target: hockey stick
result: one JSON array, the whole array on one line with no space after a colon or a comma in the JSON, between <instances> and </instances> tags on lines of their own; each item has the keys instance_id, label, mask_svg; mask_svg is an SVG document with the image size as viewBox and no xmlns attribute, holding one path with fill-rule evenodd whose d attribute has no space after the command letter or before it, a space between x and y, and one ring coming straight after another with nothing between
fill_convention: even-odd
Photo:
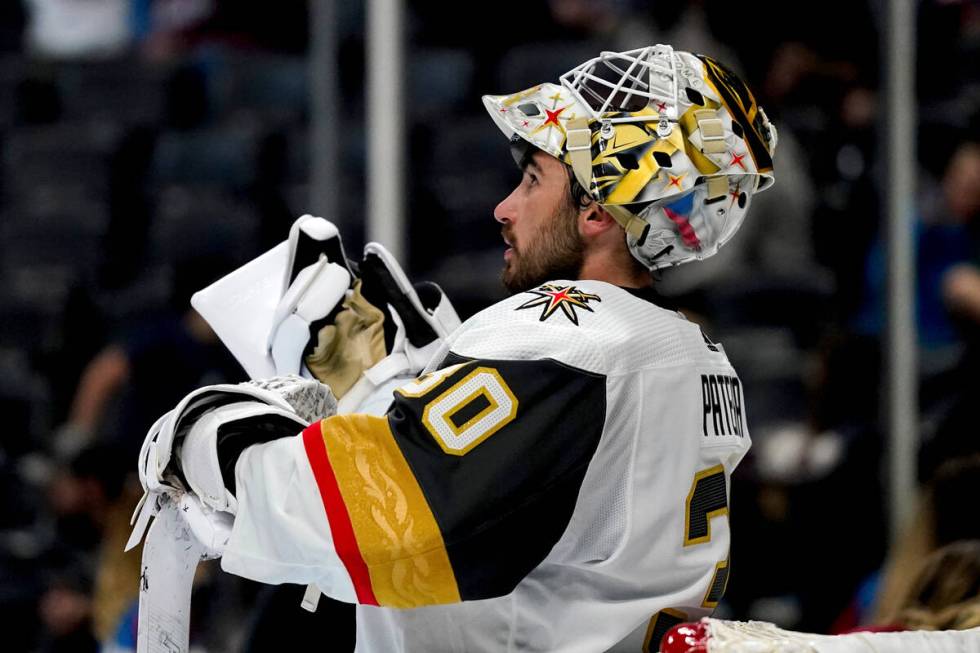
<instances>
[{"instance_id":1,"label":"hockey stick","mask_svg":"<svg viewBox=\"0 0 980 653\"><path fill-rule=\"evenodd\" d=\"M143 550L140 583L137 648L137 653L185 653L189 647L190 602L194 574L205 549L194 537L181 516L177 503L171 494L157 494L158 512L148 531Z\"/></svg>"},{"instance_id":2,"label":"hockey stick","mask_svg":"<svg viewBox=\"0 0 980 653\"><path fill-rule=\"evenodd\" d=\"M160 491L150 498L156 501L156 516L148 531L143 549L140 584L137 646L137 653L186 653L189 649L191 593L195 574L199 561L218 557L230 533L230 518L217 513L208 518L194 495Z\"/></svg>"}]
</instances>

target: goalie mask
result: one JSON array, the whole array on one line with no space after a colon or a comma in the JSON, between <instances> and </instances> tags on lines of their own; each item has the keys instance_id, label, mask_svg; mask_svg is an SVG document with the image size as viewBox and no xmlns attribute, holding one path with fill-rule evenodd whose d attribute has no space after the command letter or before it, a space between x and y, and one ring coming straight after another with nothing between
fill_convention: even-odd
<instances>
[{"instance_id":1,"label":"goalie mask","mask_svg":"<svg viewBox=\"0 0 980 653\"><path fill-rule=\"evenodd\" d=\"M777 141L776 131L746 85L732 72L710 57L672 50L670 46L658 45L621 53L605 52L560 76L559 84L545 83L512 95L483 97L483 101L498 127L514 142L525 142L569 164L578 183L624 228L630 253L651 270L709 257L737 231L746 214L753 194L769 187L774 182L772 157Z\"/></svg>"}]
</instances>

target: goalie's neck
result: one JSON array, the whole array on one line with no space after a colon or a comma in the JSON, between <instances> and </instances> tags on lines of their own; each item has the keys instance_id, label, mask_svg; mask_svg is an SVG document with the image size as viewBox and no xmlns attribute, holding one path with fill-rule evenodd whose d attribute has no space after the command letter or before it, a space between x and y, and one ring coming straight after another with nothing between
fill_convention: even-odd
<instances>
[{"instance_id":1,"label":"goalie's neck","mask_svg":"<svg viewBox=\"0 0 980 653\"><path fill-rule=\"evenodd\" d=\"M652 279L649 273L644 270L640 273L623 271L619 271L601 270L593 274L589 274L586 265L583 265L583 270L577 275L578 280L591 280L600 281L624 288L641 289L652 288Z\"/></svg>"},{"instance_id":2,"label":"goalie's neck","mask_svg":"<svg viewBox=\"0 0 980 653\"><path fill-rule=\"evenodd\" d=\"M625 288L646 288L651 287L652 281L650 273L636 261L625 247L620 244L615 248L609 247L593 247L591 251L587 250L578 275L578 280L594 280L601 281Z\"/></svg>"}]
</instances>

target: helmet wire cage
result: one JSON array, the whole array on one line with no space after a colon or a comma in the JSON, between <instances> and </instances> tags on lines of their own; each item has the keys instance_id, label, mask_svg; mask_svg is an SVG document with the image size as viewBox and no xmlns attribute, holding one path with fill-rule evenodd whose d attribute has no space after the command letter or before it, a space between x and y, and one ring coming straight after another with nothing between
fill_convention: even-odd
<instances>
[{"instance_id":1,"label":"helmet wire cage","mask_svg":"<svg viewBox=\"0 0 980 653\"><path fill-rule=\"evenodd\" d=\"M677 71L672 47L663 45L657 45L624 52L604 52L561 75L560 82L579 102L591 112L591 118L606 123L649 122L650 116L635 116L627 114L651 107L659 113L661 121L676 122L678 113L677 98ZM607 115L620 113L624 115Z\"/></svg>"}]
</instances>

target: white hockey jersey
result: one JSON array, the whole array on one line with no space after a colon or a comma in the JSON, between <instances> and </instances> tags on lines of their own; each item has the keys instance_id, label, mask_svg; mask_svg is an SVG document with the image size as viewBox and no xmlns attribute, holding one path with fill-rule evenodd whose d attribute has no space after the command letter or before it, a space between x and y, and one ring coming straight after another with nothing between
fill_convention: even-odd
<instances>
[{"instance_id":1,"label":"white hockey jersey","mask_svg":"<svg viewBox=\"0 0 980 653\"><path fill-rule=\"evenodd\" d=\"M248 448L235 467L239 510L221 566L227 571L266 583L315 583L326 595L357 604L357 651L376 653L545 651L584 652L657 650L660 637L672 624L707 616L723 595L728 575L730 474L750 446L740 383L720 346L709 341L696 325L630 291L597 281L556 281L500 302L470 319L447 340L431 371L397 389L386 415L333 415L296 436Z\"/></svg>"}]
</instances>

